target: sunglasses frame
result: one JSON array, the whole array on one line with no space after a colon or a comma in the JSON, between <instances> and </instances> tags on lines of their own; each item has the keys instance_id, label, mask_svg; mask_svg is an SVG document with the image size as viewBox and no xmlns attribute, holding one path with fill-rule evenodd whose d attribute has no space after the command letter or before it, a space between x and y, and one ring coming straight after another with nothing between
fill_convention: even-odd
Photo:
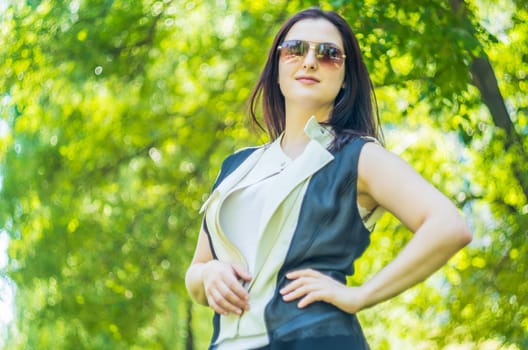
<instances>
[{"instance_id":1,"label":"sunglasses frame","mask_svg":"<svg viewBox=\"0 0 528 350\"><path fill-rule=\"evenodd\" d=\"M341 67L345 60L346 56L343 52L343 50L333 43L325 42L314 42L298 39L284 40L277 48L281 58L299 59L306 57L310 49L314 50L317 61L323 65L337 65L337 67ZM339 56L333 57L326 53L321 54L320 52L326 52L329 48L337 50ZM300 54L293 54L288 52L293 45L299 45L300 50ZM288 51L282 51L286 49Z\"/></svg>"}]
</instances>

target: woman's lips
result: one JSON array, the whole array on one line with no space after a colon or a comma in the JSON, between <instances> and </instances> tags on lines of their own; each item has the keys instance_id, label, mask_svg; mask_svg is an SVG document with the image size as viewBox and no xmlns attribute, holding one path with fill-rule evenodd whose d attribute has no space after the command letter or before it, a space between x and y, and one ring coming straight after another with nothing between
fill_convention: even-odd
<instances>
[{"instance_id":1,"label":"woman's lips","mask_svg":"<svg viewBox=\"0 0 528 350\"><path fill-rule=\"evenodd\" d=\"M301 77L297 77L296 80L304 84L314 84L319 83L319 80L313 77L307 76L299 76Z\"/></svg>"}]
</instances>

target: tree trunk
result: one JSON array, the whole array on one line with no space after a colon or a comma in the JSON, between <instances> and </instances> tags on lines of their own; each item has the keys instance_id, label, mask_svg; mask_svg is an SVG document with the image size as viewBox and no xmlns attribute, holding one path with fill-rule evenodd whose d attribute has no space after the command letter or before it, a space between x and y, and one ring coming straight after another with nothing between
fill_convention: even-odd
<instances>
[{"instance_id":1,"label":"tree trunk","mask_svg":"<svg viewBox=\"0 0 528 350\"><path fill-rule=\"evenodd\" d=\"M187 324L186 337L185 350L194 350L194 341L192 329L192 303L191 301L187 301Z\"/></svg>"},{"instance_id":2,"label":"tree trunk","mask_svg":"<svg viewBox=\"0 0 528 350\"><path fill-rule=\"evenodd\" d=\"M520 136L516 131L513 123L507 110L504 99L500 91L495 73L488 57L483 49L478 57L474 57L469 68L472 78L472 84L476 86L480 92L483 102L487 107L491 115L494 125L505 131L506 135L505 147L507 151L512 149L520 154L519 161L512 165L514 174L520 185L525 196L525 201L528 201L528 176L524 168L528 161L528 155L525 149ZM464 30L468 30L474 36L475 30L467 15L468 10L463 0L450 0L451 7L455 16L459 19Z\"/></svg>"},{"instance_id":3,"label":"tree trunk","mask_svg":"<svg viewBox=\"0 0 528 350\"><path fill-rule=\"evenodd\" d=\"M514 127L507 110L502 96L498 86L498 82L488 57L484 54L479 57L475 57L471 63L470 70L472 77L472 83L479 89L483 101L489 110L494 123L498 127L506 131L508 136L515 132Z\"/></svg>"}]
</instances>

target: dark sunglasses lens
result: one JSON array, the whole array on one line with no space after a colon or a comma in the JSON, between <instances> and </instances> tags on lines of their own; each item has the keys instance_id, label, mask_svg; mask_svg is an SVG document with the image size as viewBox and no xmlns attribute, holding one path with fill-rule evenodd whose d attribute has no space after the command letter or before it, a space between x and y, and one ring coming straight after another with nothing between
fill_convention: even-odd
<instances>
[{"instance_id":1,"label":"dark sunglasses lens","mask_svg":"<svg viewBox=\"0 0 528 350\"><path fill-rule=\"evenodd\" d=\"M329 43L320 43L315 46L315 55L320 63L339 67L343 62L344 56L341 50L333 44ZM286 58L295 58L304 57L310 48L310 43L302 40L287 40L282 43L279 48L281 57Z\"/></svg>"},{"instance_id":2,"label":"dark sunglasses lens","mask_svg":"<svg viewBox=\"0 0 528 350\"><path fill-rule=\"evenodd\" d=\"M320 44L317 48L317 58L321 61L325 63L335 63L339 64L342 62L343 56L340 49L333 45L324 43Z\"/></svg>"},{"instance_id":3,"label":"dark sunglasses lens","mask_svg":"<svg viewBox=\"0 0 528 350\"><path fill-rule=\"evenodd\" d=\"M307 50L307 43L304 42L299 40L288 40L290 41L285 41L281 46L281 52L284 56L288 57L295 56L295 57L300 56L304 56Z\"/></svg>"}]
</instances>

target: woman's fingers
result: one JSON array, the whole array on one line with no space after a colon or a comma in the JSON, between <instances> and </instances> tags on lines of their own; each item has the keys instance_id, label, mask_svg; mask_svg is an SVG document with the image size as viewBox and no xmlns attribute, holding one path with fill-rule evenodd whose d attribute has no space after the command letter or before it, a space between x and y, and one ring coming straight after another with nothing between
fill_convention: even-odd
<instances>
[{"instance_id":1,"label":"woman's fingers","mask_svg":"<svg viewBox=\"0 0 528 350\"><path fill-rule=\"evenodd\" d=\"M293 281L279 291L284 297L285 299L292 300L300 297L310 291L308 288L315 282L306 278L299 278Z\"/></svg>"},{"instance_id":2,"label":"woman's fingers","mask_svg":"<svg viewBox=\"0 0 528 350\"><path fill-rule=\"evenodd\" d=\"M215 305L218 307L218 311L225 315L230 313L241 314L243 309L239 307L225 295L231 292L222 292L219 290L214 290L211 294Z\"/></svg>"},{"instance_id":3,"label":"woman's fingers","mask_svg":"<svg viewBox=\"0 0 528 350\"><path fill-rule=\"evenodd\" d=\"M284 301L287 302L298 300L297 304L299 308L303 308L317 301L323 301L334 305L342 310L350 313L354 313L364 308L365 302L364 290L359 287L349 287L334 279L320 272L310 269L299 270L288 273L286 277L292 281L280 290Z\"/></svg>"},{"instance_id":4,"label":"woman's fingers","mask_svg":"<svg viewBox=\"0 0 528 350\"><path fill-rule=\"evenodd\" d=\"M243 310L248 309L249 305L248 304L248 294L247 292L238 281L231 281L227 284L224 284L219 287L221 294L226 301L233 305L238 309ZM241 313L240 311L236 313Z\"/></svg>"},{"instance_id":5,"label":"woman's fingers","mask_svg":"<svg viewBox=\"0 0 528 350\"><path fill-rule=\"evenodd\" d=\"M303 308L314 302L319 301L325 301L325 296L322 291L318 290L317 290L306 294L297 304L299 308Z\"/></svg>"},{"instance_id":6,"label":"woman's fingers","mask_svg":"<svg viewBox=\"0 0 528 350\"><path fill-rule=\"evenodd\" d=\"M206 290L206 294L210 305L213 309L219 313L224 314L232 313L241 314L242 310L246 308L246 302L238 297L227 285L221 281L217 283L207 287Z\"/></svg>"},{"instance_id":7,"label":"woman's fingers","mask_svg":"<svg viewBox=\"0 0 528 350\"><path fill-rule=\"evenodd\" d=\"M319 277L324 275L318 272L311 269L306 269L300 270L290 272L286 274L287 278L292 281L280 290L280 293L284 295L292 292L292 291L309 282L308 278L314 278Z\"/></svg>"},{"instance_id":8,"label":"woman's fingers","mask_svg":"<svg viewBox=\"0 0 528 350\"><path fill-rule=\"evenodd\" d=\"M299 307L303 307L315 301L320 301L324 300L325 292L330 292L329 288L325 285L325 281L321 281L316 279L310 278L299 278L293 282L288 285L288 289L281 290L281 294L283 295L283 300L288 302L294 300L301 299L298 305Z\"/></svg>"},{"instance_id":9,"label":"woman's fingers","mask_svg":"<svg viewBox=\"0 0 528 350\"><path fill-rule=\"evenodd\" d=\"M247 291L243 286L238 280L231 279L228 283L228 288L230 292L229 295L231 298L230 300L235 303L239 304L238 306L243 308L245 304L247 304L248 298L249 300L249 295Z\"/></svg>"},{"instance_id":10,"label":"woman's fingers","mask_svg":"<svg viewBox=\"0 0 528 350\"><path fill-rule=\"evenodd\" d=\"M302 286L316 283L320 280L329 278L327 276L321 273L311 269L305 269L303 270L299 270L287 273L286 277L292 281L280 290L281 295L284 295L288 294L295 290L296 290Z\"/></svg>"},{"instance_id":11,"label":"woman's fingers","mask_svg":"<svg viewBox=\"0 0 528 350\"><path fill-rule=\"evenodd\" d=\"M310 269L292 271L285 276L292 281L290 283L280 290L280 292L283 296L283 300L287 302L299 299L298 306L302 308L316 301L324 301L331 302L331 298L336 288L344 287L343 285L329 277L317 271Z\"/></svg>"},{"instance_id":12,"label":"woman's fingers","mask_svg":"<svg viewBox=\"0 0 528 350\"><path fill-rule=\"evenodd\" d=\"M232 265L232 267L238 277L243 280L247 282L251 281L252 277L245 269L241 267L236 265Z\"/></svg>"},{"instance_id":13,"label":"woman's fingers","mask_svg":"<svg viewBox=\"0 0 528 350\"><path fill-rule=\"evenodd\" d=\"M231 313L240 314L245 310L249 309L248 301L249 297L248 293L243 287L239 281L239 274L235 268L228 264L217 261L211 261L203 277L205 293L210 307L220 314L225 315ZM250 277L246 272L244 277Z\"/></svg>"},{"instance_id":14,"label":"woman's fingers","mask_svg":"<svg viewBox=\"0 0 528 350\"><path fill-rule=\"evenodd\" d=\"M216 312L222 315L226 315L230 312L236 312L231 310L230 309L229 304L225 304L224 299L218 291L214 290L211 291L211 292L207 294L207 298L209 306Z\"/></svg>"}]
</instances>

